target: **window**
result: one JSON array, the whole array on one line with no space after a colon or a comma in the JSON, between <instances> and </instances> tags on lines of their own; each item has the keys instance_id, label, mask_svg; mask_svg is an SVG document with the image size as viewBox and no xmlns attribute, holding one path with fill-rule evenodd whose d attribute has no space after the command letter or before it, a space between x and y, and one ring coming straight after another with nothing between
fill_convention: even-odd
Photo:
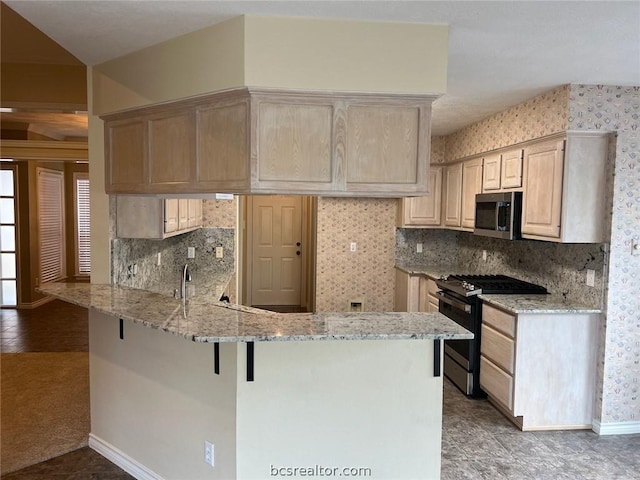
<instances>
[{"instance_id":1,"label":"window","mask_svg":"<svg viewBox=\"0 0 640 480\"><path fill-rule=\"evenodd\" d=\"M0 174L0 302L2 306L17 306L17 279L16 256L16 229L15 206L15 171L13 166L6 166L3 164Z\"/></svg>"},{"instance_id":2,"label":"window","mask_svg":"<svg viewBox=\"0 0 640 480\"><path fill-rule=\"evenodd\" d=\"M65 263L64 212L64 176L62 172L43 168L37 168L38 214L39 231L40 283L44 283L63 279L66 275Z\"/></svg>"},{"instance_id":3,"label":"window","mask_svg":"<svg viewBox=\"0 0 640 480\"><path fill-rule=\"evenodd\" d=\"M74 173L75 205L76 203L76 222L75 226L76 238L76 275L90 275L90 191L89 178L87 173Z\"/></svg>"}]
</instances>

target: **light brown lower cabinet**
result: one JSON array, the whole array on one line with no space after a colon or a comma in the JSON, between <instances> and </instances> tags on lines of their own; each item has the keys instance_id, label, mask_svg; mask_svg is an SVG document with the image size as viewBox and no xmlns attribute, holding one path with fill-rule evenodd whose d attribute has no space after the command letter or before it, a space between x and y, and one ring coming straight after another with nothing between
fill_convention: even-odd
<instances>
[{"instance_id":1,"label":"light brown lower cabinet","mask_svg":"<svg viewBox=\"0 0 640 480\"><path fill-rule=\"evenodd\" d=\"M396 268L396 293L394 305L394 310L404 312L438 312L438 300L435 293L439 290L433 279L422 275L413 275Z\"/></svg>"},{"instance_id":2,"label":"light brown lower cabinet","mask_svg":"<svg viewBox=\"0 0 640 480\"><path fill-rule=\"evenodd\" d=\"M600 315L591 313L528 313L515 315L485 303L482 308L483 321L481 342L480 385L494 405L523 430L574 429L588 429L592 427L597 341L597 329Z\"/></svg>"}]
</instances>

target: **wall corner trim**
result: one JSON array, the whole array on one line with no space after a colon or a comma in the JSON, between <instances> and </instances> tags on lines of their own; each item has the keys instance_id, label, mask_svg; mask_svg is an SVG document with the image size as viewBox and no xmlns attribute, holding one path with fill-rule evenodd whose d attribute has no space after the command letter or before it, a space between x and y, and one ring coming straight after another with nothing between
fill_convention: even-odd
<instances>
[{"instance_id":1,"label":"wall corner trim","mask_svg":"<svg viewBox=\"0 0 640 480\"><path fill-rule=\"evenodd\" d=\"M103 456L139 480L164 480L163 478L136 461L114 446L93 434L89 434L89 447Z\"/></svg>"},{"instance_id":2,"label":"wall corner trim","mask_svg":"<svg viewBox=\"0 0 640 480\"><path fill-rule=\"evenodd\" d=\"M600 435L611 435L632 434L636 434L640 433L640 422L620 422L602 423L594 418L592 421L593 431Z\"/></svg>"}]
</instances>

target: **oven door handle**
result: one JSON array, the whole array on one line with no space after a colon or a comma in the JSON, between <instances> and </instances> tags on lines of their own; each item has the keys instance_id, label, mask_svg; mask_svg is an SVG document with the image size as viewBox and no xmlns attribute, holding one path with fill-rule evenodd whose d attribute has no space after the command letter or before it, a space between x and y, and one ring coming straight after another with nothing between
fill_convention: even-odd
<instances>
[{"instance_id":1,"label":"oven door handle","mask_svg":"<svg viewBox=\"0 0 640 480\"><path fill-rule=\"evenodd\" d=\"M445 294L441 292L437 292L436 295L440 301L441 301L467 313L471 313L471 305L452 299Z\"/></svg>"}]
</instances>

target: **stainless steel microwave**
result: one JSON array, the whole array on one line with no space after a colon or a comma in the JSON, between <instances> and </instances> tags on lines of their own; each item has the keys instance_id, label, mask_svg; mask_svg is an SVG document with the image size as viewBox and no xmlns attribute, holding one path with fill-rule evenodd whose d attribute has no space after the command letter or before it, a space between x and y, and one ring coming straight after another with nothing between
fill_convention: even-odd
<instances>
[{"instance_id":1,"label":"stainless steel microwave","mask_svg":"<svg viewBox=\"0 0 640 480\"><path fill-rule=\"evenodd\" d=\"M512 239L519 239L521 236L522 192L505 192L501 193L477 194L475 204L475 219L474 234L497 238Z\"/></svg>"}]
</instances>

